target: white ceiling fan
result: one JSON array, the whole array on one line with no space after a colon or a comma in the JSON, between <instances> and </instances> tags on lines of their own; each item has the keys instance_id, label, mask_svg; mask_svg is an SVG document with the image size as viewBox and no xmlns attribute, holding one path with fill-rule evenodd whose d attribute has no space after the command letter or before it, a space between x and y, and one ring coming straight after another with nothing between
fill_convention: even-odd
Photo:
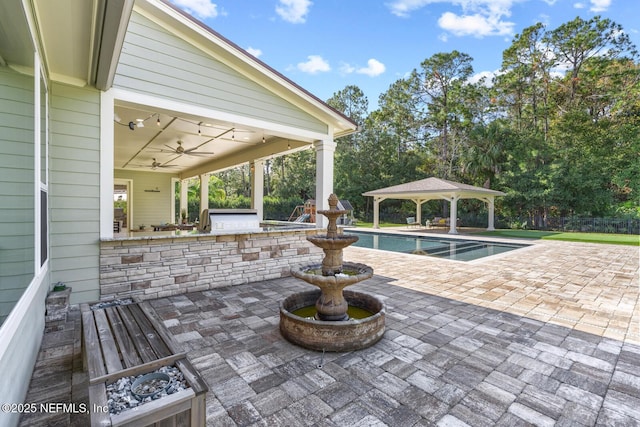
<instances>
[{"instance_id":1,"label":"white ceiling fan","mask_svg":"<svg viewBox=\"0 0 640 427\"><path fill-rule=\"evenodd\" d=\"M188 149L184 148L181 140L178 140L175 148L165 144L165 146L170 150L164 149L160 149L161 152L170 153L178 155L204 156L211 156L215 154L212 152L205 152L195 151L200 147L198 146Z\"/></svg>"},{"instance_id":2,"label":"white ceiling fan","mask_svg":"<svg viewBox=\"0 0 640 427\"><path fill-rule=\"evenodd\" d=\"M157 161L154 157L153 160L151 164L132 164L131 166L139 168L149 168L153 170L155 170L161 168L171 168L180 167L177 165L172 165L165 163L164 164Z\"/></svg>"}]
</instances>

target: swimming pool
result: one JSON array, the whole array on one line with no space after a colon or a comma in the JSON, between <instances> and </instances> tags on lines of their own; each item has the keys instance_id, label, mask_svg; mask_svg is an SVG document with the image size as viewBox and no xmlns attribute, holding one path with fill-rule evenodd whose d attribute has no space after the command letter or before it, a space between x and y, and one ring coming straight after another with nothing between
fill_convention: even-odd
<instances>
[{"instance_id":1,"label":"swimming pool","mask_svg":"<svg viewBox=\"0 0 640 427\"><path fill-rule=\"evenodd\" d=\"M525 244L494 242L464 239L424 236L414 236L384 233L361 232L349 230L345 233L357 235L360 239L351 246L396 252L423 255L462 261L469 261L529 246Z\"/></svg>"}]
</instances>

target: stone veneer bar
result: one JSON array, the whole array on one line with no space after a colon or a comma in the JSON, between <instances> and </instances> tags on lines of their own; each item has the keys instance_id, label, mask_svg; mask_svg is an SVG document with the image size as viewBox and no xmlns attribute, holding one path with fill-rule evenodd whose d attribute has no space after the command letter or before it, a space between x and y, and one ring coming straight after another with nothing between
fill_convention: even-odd
<instances>
[{"instance_id":1,"label":"stone veneer bar","mask_svg":"<svg viewBox=\"0 0 640 427\"><path fill-rule=\"evenodd\" d=\"M297 264L320 263L323 253L321 249L309 244L305 237L317 234L323 230L307 229L243 233L207 234L194 234L170 236L151 236L102 240L100 244L100 300L104 301L125 298L140 300L152 299L185 293L267 280L289 276L291 266Z\"/></svg>"}]
</instances>

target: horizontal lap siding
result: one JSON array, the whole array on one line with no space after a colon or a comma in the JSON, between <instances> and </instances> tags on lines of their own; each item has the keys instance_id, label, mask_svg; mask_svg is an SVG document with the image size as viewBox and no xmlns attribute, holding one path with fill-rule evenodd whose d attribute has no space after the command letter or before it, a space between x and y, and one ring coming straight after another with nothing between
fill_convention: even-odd
<instances>
[{"instance_id":1,"label":"horizontal lap siding","mask_svg":"<svg viewBox=\"0 0 640 427\"><path fill-rule=\"evenodd\" d=\"M214 59L192 45L170 33L135 12L130 23L114 81L114 86L130 90L216 110L269 121L312 131L327 132L326 125L265 88L240 74L221 62Z\"/></svg>"},{"instance_id":2,"label":"horizontal lap siding","mask_svg":"<svg viewBox=\"0 0 640 427\"><path fill-rule=\"evenodd\" d=\"M169 205L171 207L173 192L171 184L172 174L115 170L114 178L133 179L133 186L131 200L135 221L130 227L135 229L142 225L149 227L153 225L167 223L174 223L177 219L169 217Z\"/></svg>"},{"instance_id":3,"label":"horizontal lap siding","mask_svg":"<svg viewBox=\"0 0 640 427\"><path fill-rule=\"evenodd\" d=\"M60 281L73 288L72 303L98 300L99 262L99 240L100 144L100 92L93 90L54 84L51 91L50 187L49 191L51 231L50 235L51 255L51 275L53 283Z\"/></svg>"},{"instance_id":4,"label":"horizontal lap siding","mask_svg":"<svg viewBox=\"0 0 640 427\"><path fill-rule=\"evenodd\" d=\"M6 68L0 67L0 323L2 323L33 278L34 272L34 143L34 133L33 77L17 74Z\"/></svg>"}]
</instances>

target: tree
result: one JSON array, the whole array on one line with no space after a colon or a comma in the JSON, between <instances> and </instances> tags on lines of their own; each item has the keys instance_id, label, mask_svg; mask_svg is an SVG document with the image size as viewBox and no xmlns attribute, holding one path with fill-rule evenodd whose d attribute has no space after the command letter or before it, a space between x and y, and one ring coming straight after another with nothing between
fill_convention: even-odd
<instances>
[{"instance_id":1,"label":"tree","mask_svg":"<svg viewBox=\"0 0 640 427\"><path fill-rule=\"evenodd\" d=\"M613 60L624 58L631 59L636 58L638 54L628 35L621 26L608 19L602 19L599 15L587 21L577 17L573 20L560 26L546 35L545 40L552 48L558 65L563 65L567 67L568 83L568 94L566 104L573 105L577 93L583 65L590 61L593 67L600 63L604 65Z\"/></svg>"},{"instance_id":2,"label":"tree","mask_svg":"<svg viewBox=\"0 0 640 427\"><path fill-rule=\"evenodd\" d=\"M282 199L297 198L302 201L315 198L315 154L314 150L304 150L298 152L279 157L273 159L273 166L271 179L272 191L273 195Z\"/></svg>"},{"instance_id":3,"label":"tree","mask_svg":"<svg viewBox=\"0 0 640 427\"><path fill-rule=\"evenodd\" d=\"M548 45L544 42L545 36L543 24L539 23L523 30L522 34L516 35L511 46L504 51L501 72L497 80L499 89L504 96L503 101L510 109L511 116L515 119L518 130L530 126L537 130L542 123L542 130L546 138L549 128L549 110L548 106L549 88L551 77L551 70L554 64L553 56Z\"/></svg>"},{"instance_id":4,"label":"tree","mask_svg":"<svg viewBox=\"0 0 640 427\"><path fill-rule=\"evenodd\" d=\"M427 106L429 122L435 134L434 140L439 161L436 175L442 178L450 178L453 174L453 167L458 153L456 144L460 142L458 135L462 133L463 127L471 122L468 112L463 101L463 87L473 73L472 59L469 55L455 51L448 53L438 53L425 60L421 64L421 73L413 73L412 86L416 97Z\"/></svg>"},{"instance_id":5,"label":"tree","mask_svg":"<svg viewBox=\"0 0 640 427\"><path fill-rule=\"evenodd\" d=\"M470 141L469 147L462 156L463 160L463 172L469 176L472 182L476 182L488 189L491 187L491 183L499 173L504 159L503 148L507 139L511 138L511 132L504 125L501 121L496 120L487 125L479 124L474 127L470 133L469 137Z\"/></svg>"}]
</instances>

